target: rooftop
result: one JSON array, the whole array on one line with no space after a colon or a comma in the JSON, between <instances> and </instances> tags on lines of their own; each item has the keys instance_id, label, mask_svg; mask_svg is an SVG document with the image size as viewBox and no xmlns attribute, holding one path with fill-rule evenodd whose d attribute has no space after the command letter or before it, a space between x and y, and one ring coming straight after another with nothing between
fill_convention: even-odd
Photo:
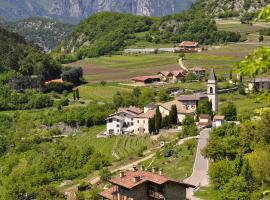
<instances>
[{"instance_id":1,"label":"rooftop","mask_svg":"<svg viewBox=\"0 0 270 200\"><path fill-rule=\"evenodd\" d=\"M125 171L123 177L118 176L109 180L109 182L115 185L118 185L128 189L131 189L143 183L148 182L157 183L155 184L161 185L166 183L171 182L181 185L187 188L189 187L193 187L195 186L182 182L178 181L168 177L154 173L149 172L145 171L127 171L126 173ZM134 178L136 178L136 181L134 181Z\"/></svg>"},{"instance_id":2,"label":"rooftop","mask_svg":"<svg viewBox=\"0 0 270 200\"><path fill-rule=\"evenodd\" d=\"M215 117L214 115L213 121L225 120L225 116L221 115L216 115Z\"/></svg>"},{"instance_id":3,"label":"rooftop","mask_svg":"<svg viewBox=\"0 0 270 200\"><path fill-rule=\"evenodd\" d=\"M215 75L215 71L212 67L209 77L209 79L207 80L216 81L217 80L216 73Z\"/></svg>"},{"instance_id":4,"label":"rooftop","mask_svg":"<svg viewBox=\"0 0 270 200\"><path fill-rule=\"evenodd\" d=\"M177 109L177 112L180 113L190 114L194 113L194 111L185 109L182 107L184 107L182 103L180 101L174 100L169 102L167 102L159 105L164 108L165 108L165 109L170 111L172 106L175 105L176 105Z\"/></svg>"},{"instance_id":5,"label":"rooftop","mask_svg":"<svg viewBox=\"0 0 270 200\"><path fill-rule=\"evenodd\" d=\"M149 79L160 79L160 76L158 75L154 75L150 76L141 76L132 78L133 81L142 81L143 82Z\"/></svg>"},{"instance_id":6,"label":"rooftop","mask_svg":"<svg viewBox=\"0 0 270 200\"><path fill-rule=\"evenodd\" d=\"M208 114L202 114L198 117L201 119L209 119L210 115Z\"/></svg>"},{"instance_id":7,"label":"rooftop","mask_svg":"<svg viewBox=\"0 0 270 200\"><path fill-rule=\"evenodd\" d=\"M198 101L202 99L207 97L207 95L203 93L194 93L196 94L186 95L181 95L175 98L177 101Z\"/></svg>"},{"instance_id":8,"label":"rooftop","mask_svg":"<svg viewBox=\"0 0 270 200\"><path fill-rule=\"evenodd\" d=\"M188 41L183 41L182 44L181 42L179 46L182 47L197 47L198 46L198 42Z\"/></svg>"},{"instance_id":9,"label":"rooftop","mask_svg":"<svg viewBox=\"0 0 270 200\"><path fill-rule=\"evenodd\" d=\"M157 73L159 74L163 74L161 75L168 76L173 74L169 71L161 71L159 72Z\"/></svg>"},{"instance_id":10,"label":"rooftop","mask_svg":"<svg viewBox=\"0 0 270 200\"><path fill-rule=\"evenodd\" d=\"M64 83L64 81L61 77L61 79L56 79L45 82L45 86L46 85L50 83Z\"/></svg>"}]
</instances>

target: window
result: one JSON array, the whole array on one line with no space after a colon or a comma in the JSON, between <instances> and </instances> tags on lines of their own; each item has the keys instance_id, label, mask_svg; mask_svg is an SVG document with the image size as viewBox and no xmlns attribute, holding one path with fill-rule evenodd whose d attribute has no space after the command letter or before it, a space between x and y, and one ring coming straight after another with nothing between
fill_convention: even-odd
<instances>
[{"instance_id":1,"label":"window","mask_svg":"<svg viewBox=\"0 0 270 200\"><path fill-rule=\"evenodd\" d=\"M113 123L111 122L114 120L110 119L108 121L109 123Z\"/></svg>"},{"instance_id":2,"label":"window","mask_svg":"<svg viewBox=\"0 0 270 200\"><path fill-rule=\"evenodd\" d=\"M117 127L120 127L119 123L118 125L117 123Z\"/></svg>"},{"instance_id":3,"label":"window","mask_svg":"<svg viewBox=\"0 0 270 200\"><path fill-rule=\"evenodd\" d=\"M131 126L135 125L133 124L135 123L131 122Z\"/></svg>"},{"instance_id":4,"label":"window","mask_svg":"<svg viewBox=\"0 0 270 200\"><path fill-rule=\"evenodd\" d=\"M139 123L139 120L136 122Z\"/></svg>"},{"instance_id":5,"label":"window","mask_svg":"<svg viewBox=\"0 0 270 200\"><path fill-rule=\"evenodd\" d=\"M119 122L119 119L117 119L117 122Z\"/></svg>"},{"instance_id":6,"label":"window","mask_svg":"<svg viewBox=\"0 0 270 200\"><path fill-rule=\"evenodd\" d=\"M210 88L210 94L214 93L213 92L213 88L211 86Z\"/></svg>"}]
</instances>

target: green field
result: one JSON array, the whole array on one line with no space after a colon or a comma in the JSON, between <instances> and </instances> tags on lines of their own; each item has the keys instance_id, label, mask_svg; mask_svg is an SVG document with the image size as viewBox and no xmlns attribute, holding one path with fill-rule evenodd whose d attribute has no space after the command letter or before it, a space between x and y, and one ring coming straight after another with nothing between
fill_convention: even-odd
<instances>
[{"instance_id":1,"label":"green field","mask_svg":"<svg viewBox=\"0 0 270 200\"><path fill-rule=\"evenodd\" d=\"M164 175L180 180L178 179L183 179L191 175L193 167L193 162L195 158L197 142L195 139L191 139L193 140L187 141L182 145L170 148L165 146L165 149L162 150L158 152L157 151L157 155L153 158L154 159L148 160L142 163L145 167L150 168L153 166L158 168L162 168L164 171ZM164 152L165 152L170 149L173 149L174 153L172 157L168 158L163 157Z\"/></svg>"},{"instance_id":2,"label":"green field","mask_svg":"<svg viewBox=\"0 0 270 200\"><path fill-rule=\"evenodd\" d=\"M203 187L201 188L200 188L198 192L195 193L195 197L197 197L203 200L215 200L217 199L217 195L212 187Z\"/></svg>"}]
</instances>

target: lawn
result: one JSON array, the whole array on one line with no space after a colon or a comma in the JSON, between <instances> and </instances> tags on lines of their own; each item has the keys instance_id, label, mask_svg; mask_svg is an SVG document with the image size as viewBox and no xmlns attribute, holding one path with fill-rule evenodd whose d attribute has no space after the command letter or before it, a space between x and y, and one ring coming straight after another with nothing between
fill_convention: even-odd
<instances>
[{"instance_id":1,"label":"lawn","mask_svg":"<svg viewBox=\"0 0 270 200\"><path fill-rule=\"evenodd\" d=\"M236 93L220 94L219 97L219 109L220 113L222 109L228 102L232 102L236 105L238 113L238 117L239 119L243 119L249 116L253 116L256 109L263 108L269 106L269 103L263 99L256 98L256 97L252 95L242 96L244 95L239 95L238 92L234 92Z\"/></svg>"},{"instance_id":2,"label":"lawn","mask_svg":"<svg viewBox=\"0 0 270 200\"><path fill-rule=\"evenodd\" d=\"M203 200L216 200L217 198L217 194L212 187L201 187L198 192L195 193L195 197L197 197Z\"/></svg>"},{"instance_id":3,"label":"lawn","mask_svg":"<svg viewBox=\"0 0 270 200\"><path fill-rule=\"evenodd\" d=\"M157 153L155 157L142 163L141 164L145 165L148 169L154 166L154 167L161 168L164 170L164 174L167 176L177 179L181 179L181 180L191 175L193 167L193 163L195 158L197 142L194 138L193 140L187 141L182 145L180 146L173 147L165 146L165 148ZM172 148L174 152L172 157L166 158L165 158L163 154Z\"/></svg>"},{"instance_id":4,"label":"lawn","mask_svg":"<svg viewBox=\"0 0 270 200\"><path fill-rule=\"evenodd\" d=\"M217 23L218 29L222 31L228 31L242 33L249 33L258 32L260 30L264 29L264 27L257 25L244 24L238 23L231 23L227 22L229 23Z\"/></svg>"},{"instance_id":5,"label":"lawn","mask_svg":"<svg viewBox=\"0 0 270 200\"><path fill-rule=\"evenodd\" d=\"M112 102L113 95L118 92L130 92L131 90L131 89L112 83L105 83L107 84L103 86L100 84L87 84L79 86L78 88L80 92L80 97L84 100L88 100L102 102Z\"/></svg>"}]
</instances>

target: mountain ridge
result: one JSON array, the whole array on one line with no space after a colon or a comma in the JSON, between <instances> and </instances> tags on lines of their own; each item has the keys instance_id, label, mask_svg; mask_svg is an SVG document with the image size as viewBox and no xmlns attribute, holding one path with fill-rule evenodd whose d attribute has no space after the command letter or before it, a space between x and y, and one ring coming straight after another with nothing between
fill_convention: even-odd
<instances>
[{"instance_id":1,"label":"mountain ridge","mask_svg":"<svg viewBox=\"0 0 270 200\"><path fill-rule=\"evenodd\" d=\"M37 2L33 0L0 0L0 16L4 17L7 21L13 21L33 16L37 16L50 17L55 19L62 20L68 22L77 22L86 17L94 13L104 11L117 12L130 13L135 15L152 16L163 16L189 9L192 4L196 0L121 0L121 3L117 0L41 0Z\"/></svg>"}]
</instances>

